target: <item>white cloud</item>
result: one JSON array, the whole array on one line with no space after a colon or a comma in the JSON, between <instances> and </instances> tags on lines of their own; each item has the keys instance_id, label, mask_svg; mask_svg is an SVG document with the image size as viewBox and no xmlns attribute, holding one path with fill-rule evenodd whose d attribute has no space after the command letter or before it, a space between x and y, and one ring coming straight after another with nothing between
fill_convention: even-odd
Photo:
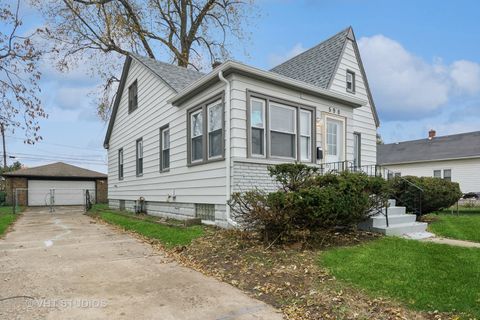
<instances>
[{"instance_id":1,"label":"white cloud","mask_svg":"<svg viewBox=\"0 0 480 320\"><path fill-rule=\"evenodd\" d=\"M301 43L297 43L289 50L288 51L281 54L271 54L268 58L268 62L271 67L277 66L278 65L295 56L305 51L306 50Z\"/></svg>"},{"instance_id":2,"label":"white cloud","mask_svg":"<svg viewBox=\"0 0 480 320\"><path fill-rule=\"evenodd\" d=\"M382 35L376 35L371 37L363 37L358 42L369 79L381 115L387 119L410 119L427 116L448 103L451 98L460 94L475 94L480 92L480 64L463 60L455 61L450 65L446 65L438 58L429 63L409 52L398 42Z\"/></svg>"},{"instance_id":3,"label":"white cloud","mask_svg":"<svg viewBox=\"0 0 480 320\"><path fill-rule=\"evenodd\" d=\"M456 86L461 92L465 92L470 94L474 94L480 92L480 65L476 63L464 60L460 60L454 62L451 67L450 74L453 81Z\"/></svg>"}]
</instances>

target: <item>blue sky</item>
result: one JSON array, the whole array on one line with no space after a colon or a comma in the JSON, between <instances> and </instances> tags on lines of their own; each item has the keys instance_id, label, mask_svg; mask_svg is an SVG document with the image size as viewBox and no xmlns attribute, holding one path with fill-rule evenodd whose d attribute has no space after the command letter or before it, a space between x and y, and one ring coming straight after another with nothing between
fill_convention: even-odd
<instances>
[{"instance_id":1,"label":"blue sky","mask_svg":"<svg viewBox=\"0 0 480 320\"><path fill-rule=\"evenodd\" d=\"M380 132L386 142L392 142L426 137L429 128L436 129L438 135L480 130L480 27L479 23L480 1L376 1L344 0L337 1L290 0L258 0L257 5L261 16L250 23L251 41L233 44L232 58L267 70L280 62L313 46L351 24L354 29L381 120ZM49 115L49 119L41 121L43 141L34 146L23 145L21 133L9 133L7 137L9 153L17 155L21 161L31 166L50 162L58 159L101 171L106 172L106 154L101 147L107 125L96 118L95 108L89 95L98 83L98 79L90 78L82 67L67 74L59 74L48 60L42 63L42 101ZM32 28L43 23L32 9L23 12L26 28Z\"/></svg>"}]
</instances>

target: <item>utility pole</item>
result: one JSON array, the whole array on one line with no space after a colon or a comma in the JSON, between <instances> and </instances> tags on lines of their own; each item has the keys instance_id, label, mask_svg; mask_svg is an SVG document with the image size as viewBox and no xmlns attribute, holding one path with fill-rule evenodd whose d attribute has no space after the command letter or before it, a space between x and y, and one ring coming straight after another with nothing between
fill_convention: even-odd
<instances>
[{"instance_id":1,"label":"utility pole","mask_svg":"<svg viewBox=\"0 0 480 320\"><path fill-rule=\"evenodd\" d=\"M2 137L3 147L3 159L4 171L6 171L7 167L7 159L6 150L5 135L5 131L4 124L2 123L0 123L0 129Z\"/></svg>"}]
</instances>

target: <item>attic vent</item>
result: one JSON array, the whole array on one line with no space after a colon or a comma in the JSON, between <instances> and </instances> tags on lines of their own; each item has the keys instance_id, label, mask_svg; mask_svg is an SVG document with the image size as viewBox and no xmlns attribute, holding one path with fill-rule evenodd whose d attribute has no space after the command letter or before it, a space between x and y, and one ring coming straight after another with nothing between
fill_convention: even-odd
<instances>
[{"instance_id":1,"label":"attic vent","mask_svg":"<svg viewBox=\"0 0 480 320\"><path fill-rule=\"evenodd\" d=\"M202 220L215 221L215 205L213 204L195 204L195 213L196 217L201 219Z\"/></svg>"}]
</instances>

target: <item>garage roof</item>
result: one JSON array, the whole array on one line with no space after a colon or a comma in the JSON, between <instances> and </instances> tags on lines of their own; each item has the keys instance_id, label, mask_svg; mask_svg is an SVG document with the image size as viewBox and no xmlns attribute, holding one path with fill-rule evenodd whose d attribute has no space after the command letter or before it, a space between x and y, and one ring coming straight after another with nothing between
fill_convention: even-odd
<instances>
[{"instance_id":1,"label":"garage roof","mask_svg":"<svg viewBox=\"0 0 480 320\"><path fill-rule=\"evenodd\" d=\"M36 167L28 168L23 168L12 172L4 173L3 176L10 177L32 177L55 178L107 178L107 175L102 173L86 169L68 164L61 162L58 162L50 164Z\"/></svg>"},{"instance_id":2,"label":"garage roof","mask_svg":"<svg viewBox=\"0 0 480 320\"><path fill-rule=\"evenodd\" d=\"M458 159L471 158L476 158L480 157L480 131L436 137L432 139L424 139L381 145L377 145L377 163L381 165L429 161Z\"/></svg>"}]
</instances>

